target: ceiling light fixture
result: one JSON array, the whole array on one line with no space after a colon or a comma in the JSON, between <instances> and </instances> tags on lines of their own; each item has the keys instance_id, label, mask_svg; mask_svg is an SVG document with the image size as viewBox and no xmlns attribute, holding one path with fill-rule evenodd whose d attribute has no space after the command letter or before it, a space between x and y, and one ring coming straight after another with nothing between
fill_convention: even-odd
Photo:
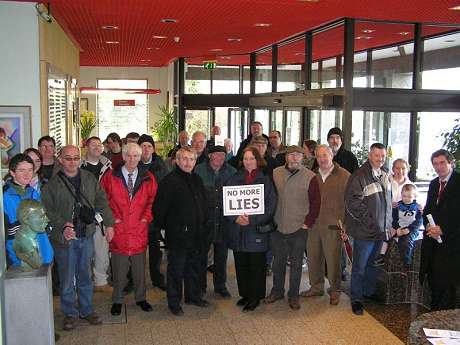
<instances>
[{"instance_id":1,"label":"ceiling light fixture","mask_svg":"<svg viewBox=\"0 0 460 345\"><path fill-rule=\"evenodd\" d=\"M152 60L150 59L142 59L139 61L144 62L149 62Z\"/></svg>"},{"instance_id":2,"label":"ceiling light fixture","mask_svg":"<svg viewBox=\"0 0 460 345\"><path fill-rule=\"evenodd\" d=\"M268 23L257 23L253 25L256 27L269 27L272 25Z\"/></svg>"},{"instance_id":3,"label":"ceiling light fixture","mask_svg":"<svg viewBox=\"0 0 460 345\"><path fill-rule=\"evenodd\" d=\"M106 44L113 44L111 45L119 44L119 41L105 41Z\"/></svg>"},{"instance_id":4,"label":"ceiling light fixture","mask_svg":"<svg viewBox=\"0 0 460 345\"><path fill-rule=\"evenodd\" d=\"M227 41L230 42L240 42L243 40L240 38L227 38Z\"/></svg>"},{"instance_id":5,"label":"ceiling light fixture","mask_svg":"<svg viewBox=\"0 0 460 345\"><path fill-rule=\"evenodd\" d=\"M305 53L301 52L298 52L294 54L297 56L305 56Z\"/></svg>"},{"instance_id":6,"label":"ceiling light fixture","mask_svg":"<svg viewBox=\"0 0 460 345\"><path fill-rule=\"evenodd\" d=\"M460 11L460 5L456 5L458 6L454 6L450 8L449 9L449 10L453 10Z\"/></svg>"},{"instance_id":7,"label":"ceiling light fixture","mask_svg":"<svg viewBox=\"0 0 460 345\"><path fill-rule=\"evenodd\" d=\"M357 40L368 40L372 38L372 36L358 36L354 38Z\"/></svg>"},{"instance_id":8,"label":"ceiling light fixture","mask_svg":"<svg viewBox=\"0 0 460 345\"><path fill-rule=\"evenodd\" d=\"M118 26L114 25L105 25L101 27L102 29L107 30L118 30L119 28Z\"/></svg>"},{"instance_id":9,"label":"ceiling light fixture","mask_svg":"<svg viewBox=\"0 0 460 345\"><path fill-rule=\"evenodd\" d=\"M167 38L167 36L157 35L153 35L152 38L157 39L163 39Z\"/></svg>"},{"instance_id":10,"label":"ceiling light fixture","mask_svg":"<svg viewBox=\"0 0 460 345\"><path fill-rule=\"evenodd\" d=\"M210 49L210 51L214 52L218 52L224 50L220 48L212 48L214 49Z\"/></svg>"},{"instance_id":11,"label":"ceiling light fixture","mask_svg":"<svg viewBox=\"0 0 460 345\"><path fill-rule=\"evenodd\" d=\"M371 33L377 31L373 29L365 29L361 31L364 33Z\"/></svg>"},{"instance_id":12,"label":"ceiling light fixture","mask_svg":"<svg viewBox=\"0 0 460 345\"><path fill-rule=\"evenodd\" d=\"M178 21L177 19L169 18L168 18L161 19L161 22L164 23L177 23Z\"/></svg>"},{"instance_id":13,"label":"ceiling light fixture","mask_svg":"<svg viewBox=\"0 0 460 345\"><path fill-rule=\"evenodd\" d=\"M397 34L404 36L406 36L410 34L410 32L400 32Z\"/></svg>"}]
</instances>

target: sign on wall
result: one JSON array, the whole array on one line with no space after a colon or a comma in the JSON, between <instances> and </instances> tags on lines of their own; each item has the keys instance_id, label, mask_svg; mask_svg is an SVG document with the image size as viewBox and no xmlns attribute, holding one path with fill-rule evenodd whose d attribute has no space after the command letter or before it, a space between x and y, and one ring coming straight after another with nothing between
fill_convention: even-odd
<instances>
[{"instance_id":1,"label":"sign on wall","mask_svg":"<svg viewBox=\"0 0 460 345\"><path fill-rule=\"evenodd\" d=\"M223 200L224 216L238 215L247 214L247 215L264 214L264 184L257 184L255 185L227 186L223 186Z\"/></svg>"},{"instance_id":2,"label":"sign on wall","mask_svg":"<svg viewBox=\"0 0 460 345\"><path fill-rule=\"evenodd\" d=\"M135 106L135 100L133 99L129 99L123 100L115 99L114 102L114 106Z\"/></svg>"}]
</instances>

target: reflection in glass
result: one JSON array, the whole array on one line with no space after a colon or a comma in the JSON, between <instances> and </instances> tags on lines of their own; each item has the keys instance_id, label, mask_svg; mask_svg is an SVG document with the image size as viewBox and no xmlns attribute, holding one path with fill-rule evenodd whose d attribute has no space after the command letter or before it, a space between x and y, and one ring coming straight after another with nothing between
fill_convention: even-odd
<instances>
[{"instance_id":1,"label":"reflection in glass","mask_svg":"<svg viewBox=\"0 0 460 345\"><path fill-rule=\"evenodd\" d=\"M212 86L213 90L212 91L213 94L239 94L239 66L216 66L212 73L212 77L213 81Z\"/></svg>"},{"instance_id":2,"label":"reflection in glass","mask_svg":"<svg viewBox=\"0 0 460 345\"><path fill-rule=\"evenodd\" d=\"M256 74L255 78L256 82L255 89L256 87L255 93L267 93L272 91L272 52L270 49L269 51L256 55Z\"/></svg>"},{"instance_id":3,"label":"reflection in glass","mask_svg":"<svg viewBox=\"0 0 460 345\"><path fill-rule=\"evenodd\" d=\"M301 119L301 110L286 110L286 145L300 145Z\"/></svg>"},{"instance_id":4,"label":"reflection in glass","mask_svg":"<svg viewBox=\"0 0 460 345\"><path fill-rule=\"evenodd\" d=\"M199 131L203 131L208 137L210 132L210 110L191 110L187 109L185 112L185 130L189 133L190 139L194 132Z\"/></svg>"},{"instance_id":5,"label":"reflection in glass","mask_svg":"<svg viewBox=\"0 0 460 345\"><path fill-rule=\"evenodd\" d=\"M263 128L263 132L264 134L268 134L269 128L269 110L267 109L255 109L255 115L254 120L259 122L262 123Z\"/></svg>"}]
</instances>

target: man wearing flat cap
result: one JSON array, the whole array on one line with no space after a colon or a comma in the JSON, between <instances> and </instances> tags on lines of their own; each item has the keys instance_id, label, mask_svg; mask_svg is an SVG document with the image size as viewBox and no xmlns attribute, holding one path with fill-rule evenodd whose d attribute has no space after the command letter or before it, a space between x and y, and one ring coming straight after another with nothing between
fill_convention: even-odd
<instances>
[{"instance_id":1,"label":"man wearing flat cap","mask_svg":"<svg viewBox=\"0 0 460 345\"><path fill-rule=\"evenodd\" d=\"M156 153L154 140L151 135L142 134L138 140L138 145L142 148L141 161L138 163L140 167L145 168L153 174L157 183L158 183L168 174L168 170L162 158ZM162 253L160 247L161 233L159 228L154 227L153 221L149 226L149 240L148 244L149 250L149 268L151 280L153 286L165 291L166 287L164 275L160 271L160 266L162 258Z\"/></svg>"},{"instance_id":2,"label":"man wearing flat cap","mask_svg":"<svg viewBox=\"0 0 460 345\"><path fill-rule=\"evenodd\" d=\"M207 219L205 223L206 231L209 235L207 241L207 246L202 254L200 278L200 283L202 291L206 291L207 284L206 273L206 268L208 260L207 254L212 244L214 251L214 269L213 276L214 292L224 298L230 298L231 296L226 287L226 276L227 256L228 250L224 236L223 208L222 201L222 187L229 178L236 173L236 169L226 162L226 149L222 146L210 146L208 153L209 160L196 166L195 173L201 177L207 194Z\"/></svg>"},{"instance_id":3,"label":"man wearing flat cap","mask_svg":"<svg viewBox=\"0 0 460 345\"><path fill-rule=\"evenodd\" d=\"M274 219L278 229L271 233L271 244L274 257L273 266L273 287L269 296L265 299L265 303L271 303L284 298L285 289L286 261L290 259L290 272L288 298L288 302L291 309L296 310L300 309L299 293L302 271L302 260L306 245L308 231L312 228L319 214L321 201L318 182L314 173L303 166L303 149L298 146L288 146L286 153L286 164L273 170L273 178L278 194L278 201Z\"/></svg>"},{"instance_id":4,"label":"man wearing flat cap","mask_svg":"<svg viewBox=\"0 0 460 345\"><path fill-rule=\"evenodd\" d=\"M327 136L327 140L329 145L333 152L334 156L333 161L337 163L351 174L359 167L358 161L355 155L350 151L346 150L343 146L343 133L341 129L336 127L330 129Z\"/></svg>"}]
</instances>

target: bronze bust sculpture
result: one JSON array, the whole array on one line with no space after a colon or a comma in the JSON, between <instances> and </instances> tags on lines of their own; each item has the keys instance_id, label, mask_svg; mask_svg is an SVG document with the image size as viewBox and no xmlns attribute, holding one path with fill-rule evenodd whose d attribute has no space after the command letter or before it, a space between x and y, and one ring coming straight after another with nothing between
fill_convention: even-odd
<instances>
[{"instance_id":1,"label":"bronze bust sculpture","mask_svg":"<svg viewBox=\"0 0 460 345\"><path fill-rule=\"evenodd\" d=\"M19 205L17 212L18 221L20 222L21 226L16 234L13 246L17 256L22 262L19 268L23 271L30 271L39 268L43 262L39 249L39 245L36 234L45 232L48 221L45 211L42 205L39 201L29 199L27 200L23 200Z\"/></svg>"}]
</instances>

